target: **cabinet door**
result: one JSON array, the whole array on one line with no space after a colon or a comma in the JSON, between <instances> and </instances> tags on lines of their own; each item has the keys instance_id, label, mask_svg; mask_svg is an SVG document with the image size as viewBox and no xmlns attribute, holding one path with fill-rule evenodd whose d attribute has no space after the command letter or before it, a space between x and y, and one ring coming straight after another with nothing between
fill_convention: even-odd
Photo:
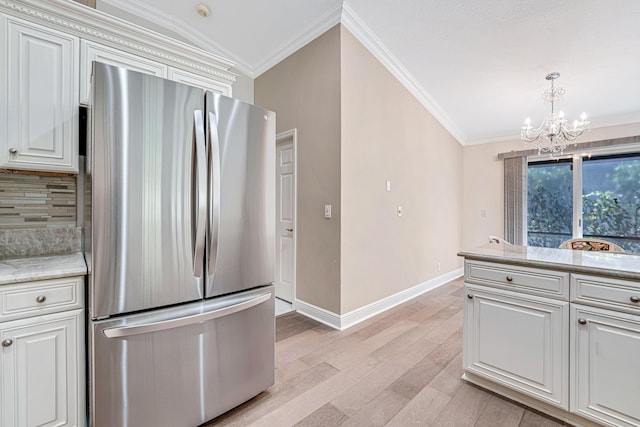
<instances>
[{"instance_id":1,"label":"cabinet door","mask_svg":"<svg viewBox=\"0 0 640 427\"><path fill-rule=\"evenodd\" d=\"M168 71L168 79L181 83L197 87L227 96L231 97L231 87L227 84L222 83L187 71L170 67Z\"/></svg>"},{"instance_id":2,"label":"cabinet door","mask_svg":"<svg viewBox=\"0 0 640 427\"><path fill-rule=\"evenodd\" d=\"M0 63L3 68L0 90L0 166L6 168L74 172L78 172L78 92L79 38L8 16L0 15Z\"/></svg>"},{"instance_id":3,"label":"cabinet door","mask_svg":"<svg viewBox=\"0 0 640 427\"><path fill-rule=\"evenodd\" d=\"M568 409L568 314L569 303L545 298L506 292L467 284L466 292L463 365L467 371L547 402L558 407Z\"/></svg>"},{"instance_id":4,"label":"cabinet door","mask_svg":"<svg viewBox=\"0 0 640 427\"><path fill-rule=\"evenodd\" d=\"M167 66L149 59L118 50L113 48L89 41L81 40L81 60L80 83L80 102L88 105L90 93L92 66L93 61L96 61L138 72L165 78L167 77Z\"/></svg>"},{"instance_id":5,"label":"cabinet door","mask_svg":"<svg viewBox=\"0 0 640 427\"><path fill-rule=\"evenodd\" d=\"M85 416L84 393L84 355L82 310L71 311L7 322L0 327L0 339L2 343L0 359L1 385L0 401L1 409L0 426L5 427L27 427L48 425L63 426L73 426L84 425Z\"/></svg>"},{"instance_id":6,"label":"cabinet door","mask_svg":"<svg viewBox=\"0 0 640 427\"><path fill-rule=\"evenodd\" d=\"M622 426L640 426L640 381L638 377L640 370L640 316L587 307L573 304L571 313L572 337L571 355L572 365L571 380L572 384L571 407L572 411L603 424Z\"/></svg>"}]
</instances>

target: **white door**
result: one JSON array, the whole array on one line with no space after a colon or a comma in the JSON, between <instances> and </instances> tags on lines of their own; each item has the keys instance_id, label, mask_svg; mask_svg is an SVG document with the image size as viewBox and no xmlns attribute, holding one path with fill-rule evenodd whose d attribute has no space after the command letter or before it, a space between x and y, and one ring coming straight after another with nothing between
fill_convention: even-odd
<instances>
[{"instance_id":1,"label":"white door","mask_svg":"<svg viewBox=\"0 0 640 427\"><path fill-rule=\"evenodd\" d=\"M292 130L277 135L276 172L276 265L275 285L276 289L276 297L290 302L294 302L295 276L295 235L296 191L296 155L295 151L296 145L296 131Z\"/></svg>"},{"instance_id":2,"label":"white door","mask_svg":"<svg viewBox=\"0 0 640 427\"><path fill-rule=\"evenodd\" d=\"M621 313L572 304L571 321L572 346L571 350L572 374L572 411L606 425L629 426L640 426L640 382L637 375L640 370L640 316Z\"/></svg>"},{"instance_id":3,"label":"white door","mask_svg":"<svg viewBox=\"0 0 640 427\"><path fill-rule=\"evenodd\" d=\"M84 425L84 380L83 361L84 346L82 322L81 322L83 310L76 310L7 322L0 329L0 339L2 343L0 359L1 385L0 427L57 426L75 426Z\"/></svg>"}]
</instances>

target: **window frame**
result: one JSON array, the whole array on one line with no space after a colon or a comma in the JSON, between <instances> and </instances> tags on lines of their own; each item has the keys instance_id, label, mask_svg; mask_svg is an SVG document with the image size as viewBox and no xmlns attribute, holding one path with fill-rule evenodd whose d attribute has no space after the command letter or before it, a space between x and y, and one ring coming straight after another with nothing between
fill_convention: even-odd
<instances>
[{"instance_id":1,"label":"window frame","mask_svg":"<svg viewBox=\"0 0 640 427\"><path fill-rule=\"evenodd\" d=\"M524 179L528 180L528 168L531 163L546 164L557 162L571 162L572 178L572 230L573 238L581 238L584 236L583 223L583 167L583 161L597 160L611 158L640 157L640 144L631 144L622 146L611 146L599 148L593 148L585 151L551 157L548 154L544 155L532 155L526 156L526 173ZM524 241L524 245L527 245L529 232L526 218L522 227L525 235ZM528 198L525 198L525 211L527 215L529 211L528 206Z\"/></svg>"}]
</instances>

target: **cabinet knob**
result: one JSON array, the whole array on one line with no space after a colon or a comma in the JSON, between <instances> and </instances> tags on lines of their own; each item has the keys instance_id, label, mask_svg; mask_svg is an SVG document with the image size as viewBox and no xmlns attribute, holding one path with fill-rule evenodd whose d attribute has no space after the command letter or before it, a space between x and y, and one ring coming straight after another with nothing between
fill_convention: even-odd
<instances>
[{"instance_id":1,"label":"cabinet knob","mask_svg":"<svg viewBox=\"0 0 640 427\"><path fill-rule=\"evenodd\" d=\"M587 320L583 318L579 318L578 321L579 324L584 325L587 323Z\"/></svg>"},{"instance_id":2,"label":"cabinet knob","mask_svg":"<svg viewBox=\"0 0 640 427\"><path fill-rule=\"evenodd\" d=\"M2 341L1 345L4 347L8 347L12 345L13 344L13 340L11 339L6 339Z\"/></svg>"},{"instance_id":3,"label":"cabinet knob","mask_svg":"<svg viewBox=\"0 0 640 427\"><path fill-rule=\"evenodd\" d=\"M631 296L630 299L631 302L634 303L639 303L640 301L640 297L636 296Z\"/></svg>"},{"instance_id":4,"label":"cabinet knob","mask_svg":"<svg viewBox=\"0 0 640 427\"><path fill-rule=\"evenodd\" d=\"M508 282L512 282L513 280L514 279L510 276L506 276L506 281Z\"/></svg>"},{"instance_id":5,"label":"cabinet knob","mask_svg":"<svg viewBox=\"0 0 640 427\"><path fill-rule=\"evenodd\" d=\"M13 155L17 154L18 153L18 149L17 149L13 147L11 148L9 148L9 153Z\"/></svg>"},{"instance_id":6,"label":"cabinet knob","mask_svg":"<svg viewBox=\"0 0 640 427\"><path fill-rule=\"evenodd\" d=\"M469 299L473 299L473 295L471 294L467 294L467 298Z\"/></svg>"},{"instance_id":7,"label":"cabinet knob","mask_svg":"<svg viewBox=\"0 0 640 427\"><path fill-rule=\"evenodd\" d=\"M44 303L46 301L46 297L45 295L41 295L37 297L36 300L39 303Z\"/></svg>"}]
</instances>

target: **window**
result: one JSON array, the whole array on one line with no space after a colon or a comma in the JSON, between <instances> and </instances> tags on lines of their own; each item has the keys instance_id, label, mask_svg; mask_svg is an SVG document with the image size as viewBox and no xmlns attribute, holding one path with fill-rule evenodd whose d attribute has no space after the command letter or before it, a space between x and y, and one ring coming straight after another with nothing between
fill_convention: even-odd
<instances>
[{"instance_id":1,"label":"window","mask_svg":"<svg viewBox=\"0 0 640 427\"><path fill-rule=\"evenodd\" d=\"M640 153L591 156L551 161L529 161L527 171L527 243L532 246L558 247L561 242L572 237L591 237L603 239L616 243L628 252L640 253Z\"/></svg>"},{"instance_id":2,"label":"window","mask_svg":"<svg viewBox=\"0 0 640 427\"><path fill-rule=\"evenodd\" d=\"M529 163L527 177L527 244L531 246L558 247L563 241L572 238L573 199L572 184L572 161L568 160L539 162L535 163Z\"/></svg>"}]
</instances>

